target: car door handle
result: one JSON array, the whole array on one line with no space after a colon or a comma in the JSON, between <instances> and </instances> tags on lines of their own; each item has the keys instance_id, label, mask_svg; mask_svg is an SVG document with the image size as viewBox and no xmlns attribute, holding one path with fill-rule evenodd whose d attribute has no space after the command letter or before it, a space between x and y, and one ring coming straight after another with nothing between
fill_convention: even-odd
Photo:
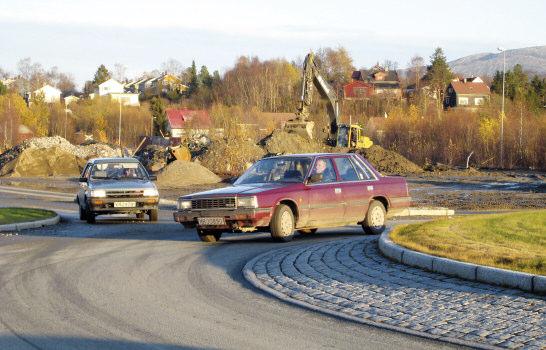
<instances>
[{"instance_id":1,"label":"car door handle","mask_svg":"<svg viewBox=\"0 0 546 350\"><path fill-rule=\"evenodd\" d=\"M343 191L342 190L341 188L335 188L335 194L339 194Z\"/></svg>"}]
</instances>

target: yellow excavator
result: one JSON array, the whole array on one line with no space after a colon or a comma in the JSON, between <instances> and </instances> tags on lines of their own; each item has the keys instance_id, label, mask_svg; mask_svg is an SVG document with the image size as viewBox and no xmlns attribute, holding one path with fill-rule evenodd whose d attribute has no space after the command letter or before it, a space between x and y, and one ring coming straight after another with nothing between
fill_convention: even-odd
<instances>
[{"instance_id":1,"label":"yellow excavator","mask_svg":"<svg viewBox=\"0 0 546 350\"><path fill-rule=\"evenodd\" d=\"M327 106L327 112L330 119L329 131L330 139L334 141L337 147L363 148L368 148L373 145L373 141L369 137L364 136L362 127L356 124L340 124L339 103L337 95L333 89L322 76L314 60L314 55L311 51L306 57L304 61L302 87L300 102L294 119L287 121L284 128L288 132L293 132L313 140L314 121L309 121L309 108L312 102L313 84L318 91L320 95L328 101Z\"/></svg>"}]
</instances>

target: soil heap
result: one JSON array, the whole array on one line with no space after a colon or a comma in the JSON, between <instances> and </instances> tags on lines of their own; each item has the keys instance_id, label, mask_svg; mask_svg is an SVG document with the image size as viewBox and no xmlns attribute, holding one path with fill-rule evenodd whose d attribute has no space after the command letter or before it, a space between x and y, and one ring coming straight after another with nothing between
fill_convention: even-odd
<instances>
[{"instance_id":1,"label":"soil heap","mask_svg":"<svg viewBox=\"0 0 546 350\"><path fill-rule=\"evenodd\" d=\"M175 160L164 167L157 177L157 185L161 188L178 188L193 185L211 184L220 182L221 180L218 176L206 168L195 162L180 160Z\"/></svg>"},{"instance_id":2,"label":"soil heap","mask_svg":"<svg viewBox=\"0 0 546 350\"><path fill-rule=\"evenodd\" d=\"M363 156L379 171L386 174L395 174L399 175L418 174L423 172L423 169L403 156L396 152L385 149L378 145L374 145L367 149L362 149L355 151Z\"/></svg>"},{"instance_id":3,"label":"soil heap","mask_svg":"<svg viewBox=\"0 0 546 350\"><path fill-rule=\"evenodd\" d=\"M270 154L286 154L309 153L330 151L328 147L314 140L309 140L304 137L294 133L290 133L280 130L276 130L261 142L266 151Z\"/></svg>"},{"instance_id":4,"label":"soil heap","mask_svg":"<svg viewBox=\"0 0 546 350\"><path fill-rule=\"evenodd\" d=\"M228 175L239 175L247 169L252 164L263 157L266 153L263 149L251 140L235 141L233 140L227 141L223 139L219 139L213 141L201 158L201 163L207 168L217 174Z\"/></svg>"},{"instance_id":5,"label":"soil heap","mask_svg":"<svg viewBox=\"0 0 546 350\"><path fill-rule=\"evenodd\" d=\"M60 136L50 137L32 138L8 150L0 155L0 176L25 177L66 176L78 176L83 167L88 159L98 157L105 157L118 156L120 151L105 144L96 143L83 146L76 146Z\"/></svg>"}]
</instances>

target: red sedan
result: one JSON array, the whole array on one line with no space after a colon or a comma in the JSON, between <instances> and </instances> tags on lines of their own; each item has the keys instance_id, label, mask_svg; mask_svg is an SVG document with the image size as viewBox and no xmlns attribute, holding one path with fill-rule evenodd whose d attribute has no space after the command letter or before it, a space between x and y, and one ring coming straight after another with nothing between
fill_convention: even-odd
<instances>
[{"instance_id":1,"label":"red sedan","mask_svg":"<svg viewBox=\"0 0 546 350\"><path fill-rule=\"evenodd\" d=\"M319 228L361 224L365 233L378 234L384 230L387 214L410 206L410 199L407 184L404 178L384 176L377 171L360 155L353 153L347 154L298 154L265 158L257 162L242 175L232 186L188 195L179 198L177 210L174 214L174 219L188 228L196 228L200 239L207 242L217 242L223 232L242 232L265 231L270 232L273 239L277 241L291 241L296 230L303 234L314 233Z\"/></svg>"}]
</instances>

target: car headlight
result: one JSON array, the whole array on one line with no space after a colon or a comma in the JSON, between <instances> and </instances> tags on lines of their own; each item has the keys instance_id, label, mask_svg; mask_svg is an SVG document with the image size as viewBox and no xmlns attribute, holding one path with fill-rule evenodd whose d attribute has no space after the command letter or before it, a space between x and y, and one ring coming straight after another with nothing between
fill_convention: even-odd
<instances>
[{"instance_id":1,"label":"car headlight","mask_svg":"<svg viewBox=\"0 0 546 350\"><path fill-rule=\"evenodd\" d=\"M97 198L102 198L106 197L106 192L105 190L97 189L95 190L91 190L89 194L90 197Z\"/></svg>"},{"instance_id":2,"label":"car headlight","mask_svg":"<svg viewBox=\"0 0 546 350\"><path fill-rule=\"evenodd\" d=\"M157 189L153 188L149 189L144 189L143 194L143 196L148 197L155 197L159 196Z\"/></svg>"},{"instance_id":3,"label":"car headlight","mask_svg":"<svg viewBox=\"0 0 546 350\"><path fill-rule=\"evenodd\" d=\"M191 200L180 200L179 199L177 208L180 210L191 209Z\"/></svg>"},{"instance_id":4,"label":"car headlight","mask_svg":"<svg viewBox=\"0 0 546 350\"><path fill-rule=\"evenodd\" d=\"M248 208L258 208L258 201L256 196L251 196L247 197L238 197L237 200L237 207Z\"/></svg>"}]
</instances>

